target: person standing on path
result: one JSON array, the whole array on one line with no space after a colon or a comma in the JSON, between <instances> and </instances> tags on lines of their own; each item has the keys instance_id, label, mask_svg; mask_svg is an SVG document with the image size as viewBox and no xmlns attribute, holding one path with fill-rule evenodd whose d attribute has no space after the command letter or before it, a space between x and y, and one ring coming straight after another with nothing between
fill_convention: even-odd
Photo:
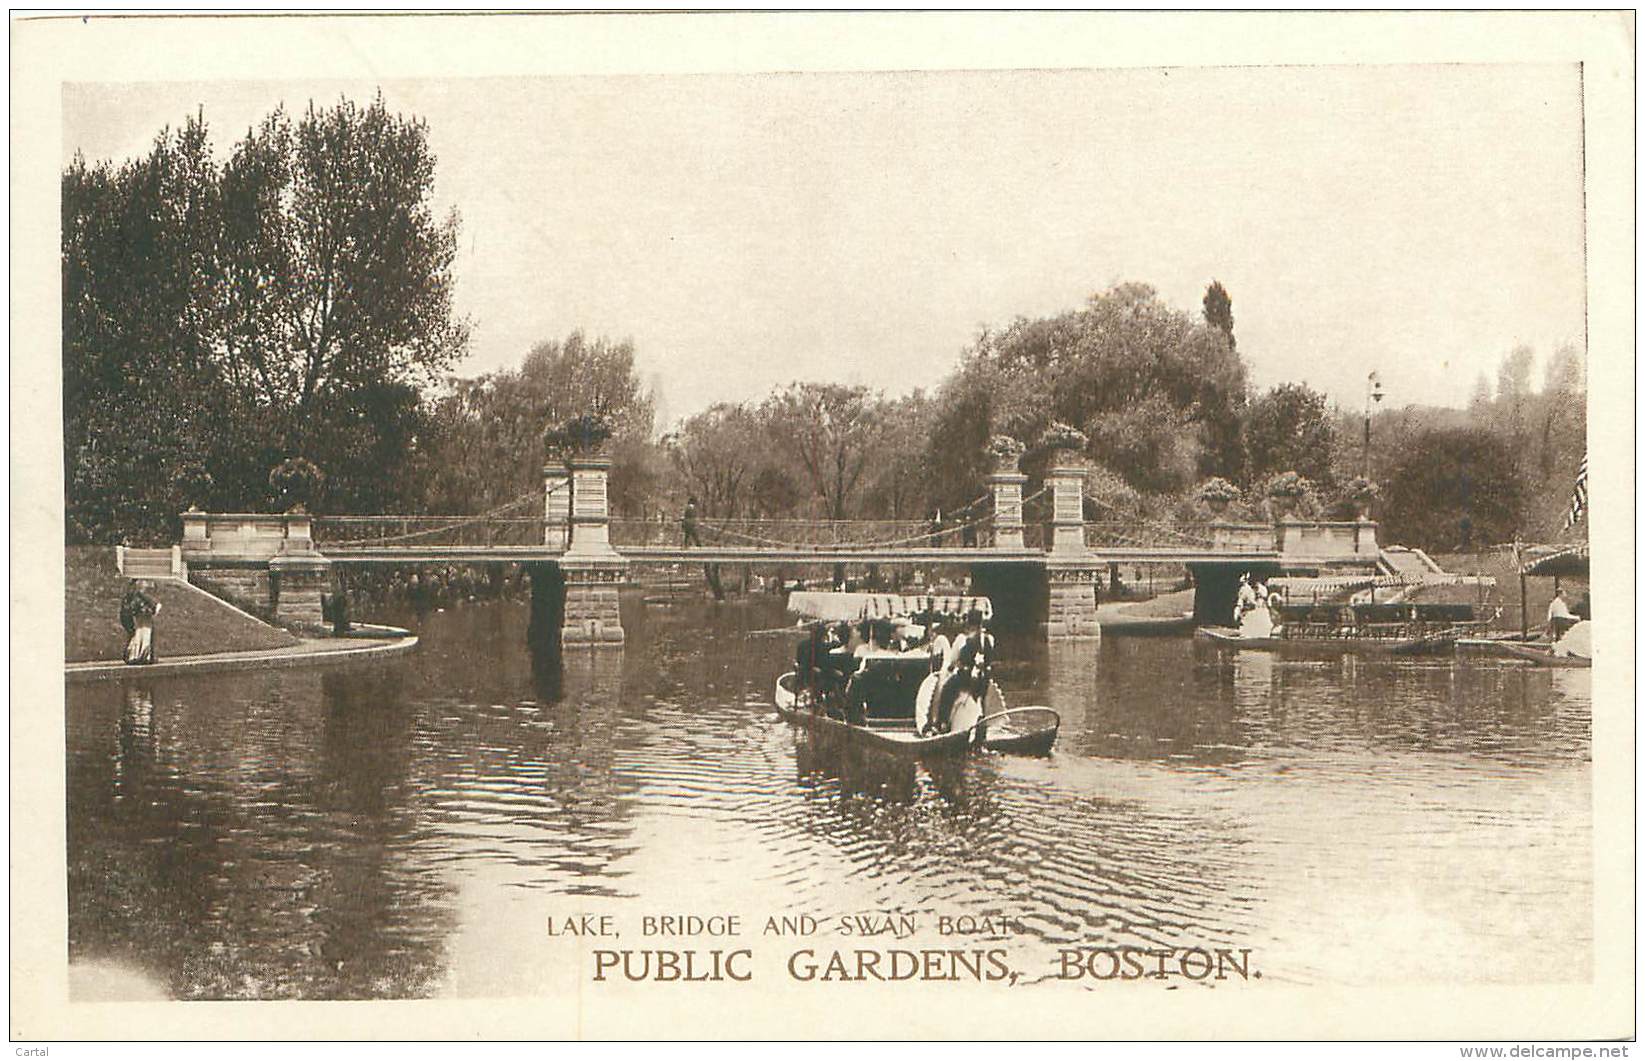
<instances>
[{"instance_id":1,"label":"person standing on path","mask_svg":"<svg viewBox=\"0 0 1645 1061\"><path fill-rule=\"evenodd\" d=\"M162 606L143 592L142 584L134 580L129 583L127 592L121 601L120 618L122 625L130 634L125 655L125 663L135 665L153 664L157 658L154 641L154 619Z\"/></svg>"}]
</instances>

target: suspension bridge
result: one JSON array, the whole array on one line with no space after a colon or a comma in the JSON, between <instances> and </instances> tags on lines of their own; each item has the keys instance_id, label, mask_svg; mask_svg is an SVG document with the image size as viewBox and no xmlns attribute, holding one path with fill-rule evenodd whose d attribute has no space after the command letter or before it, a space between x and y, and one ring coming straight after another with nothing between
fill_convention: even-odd
<instances>
[{"instance_id":1,"label":"suspension bridge","mask_svg":"<svg viewBox=\"0 0 1645 1061\"><path fill-rule=\"evenodd\" d=\"M1021 596L1024 583L1038 585L1040 624L1051 638L1096 636L1094 585L1110 564L1173 564L1194 569L1201 594L1230 595L1238 572L1374 567L1379 556L1374 523L1283 520L1273 523L1161 520L1121 509L1087 489L1085 469L1071 464L1047 468L1040 488L1024 497L1027 476L1010 467L993 472L979 497L940 520L698 519L689 529L679 520L614 518L608 503L609 460L585 454L545 468L542 489L475 516L184 513L179 557L208 584L212 581L300 622L319 619L319 594L330 582L332 565L448 563L520 563L561 599L565 640L621 643L616 593L634 565L954 565L966 568L979 591Z\"/></svg>"}]
</instances>

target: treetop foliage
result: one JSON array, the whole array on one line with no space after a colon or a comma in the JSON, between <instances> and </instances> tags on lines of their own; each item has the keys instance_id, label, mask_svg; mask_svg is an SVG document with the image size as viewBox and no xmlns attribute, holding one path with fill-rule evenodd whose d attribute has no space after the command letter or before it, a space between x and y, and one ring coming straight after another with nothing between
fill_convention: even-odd
<instances>
[{"instance_id":1,"label":"treetop foliage","mask_svg":"<svg viewBox=\"0 0 1645 1061\"><path fill-rule=\"evenodd\" d=\"M449 375L468 345L469 324L453 308L457 214L435 212L435 161L422 120L393 113L382 98L272 111L234 143L219 165L203 114L161 131L143 156L122 162L73 160L62 172L65 469L72 541L169 540L184 505L237 509L290 500L299 486L270 470L299 456L323 471L330 511L483 513L540 491L544 448L555 428L580 418L610 426L611 500L618 515L658 517L697 495L704 517L923 518L973 509L991 470L1026 447L1021 471L1038 480L1051 458L1047 430L1086 458L1088 493L1109 516L1193 510L1196 483L1225 501L1262 496L1273 477L1290 472L1345 502L1366 499L1361 413L1337 408L1301 382L1254 393L1234 340L1231 292L1212 279L1195 314L1167 304L1148 284L1120 283L1063 312L983 329L936 391L891 398L862 386L797 381L758 401L715 404L654 441L656 398L640 381L633 342L575 332L534 345L517 367L466 378ZM1382 487L1388 540L1438 547L1519 533L1546 537L1558 528L1587 439L1583 351L1564 345L1549 355L1536 390L1534 351L1509 350L1494 379L1481 375L1467 410L1378 409L1372 424L1371 485Z\"/></svg>"},{"instance_id":2,"label":"treetop foliage","mask_svg":"<svg viewBox=\"0 0 1645 1061\"><path fill-rule=\"evenodd\" d=\"M147 155L119 164L74 159L62 177L65 445L70 532L78 541L167 536L184 501L230 500L238 507L268 498L270 467L301 452L330 469L329 496L341 506L383 510L413 496L427 438L420 395L467 346L467 324L453 312L451 271L458 220L432 216L434 159L421 121L391 114L380 95L365 107L348 100L292 118L281 107L249 131L219 167L202 114L158 135ZM171 469L202 457L212 484L206 498L183 498Z\"/></svg>"}]
</instances>

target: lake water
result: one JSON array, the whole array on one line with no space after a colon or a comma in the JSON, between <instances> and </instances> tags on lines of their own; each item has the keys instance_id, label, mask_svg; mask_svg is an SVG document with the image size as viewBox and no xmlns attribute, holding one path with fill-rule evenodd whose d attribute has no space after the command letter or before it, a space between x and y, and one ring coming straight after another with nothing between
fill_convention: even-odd
<instances>
[{"instance_id":1,"label":"lake water","mask_svg":"<svg viewBox=\"0 0 1645 1061\"><path fill-rule=\"evenodd\" d=\"M1170 638L1117 638L1071 646L1004 638L997 678L1010 704L1050 703L1064 716L1056 754L1047 760L985 755L933 769L815 746L770 711L770 687L793 653L790 638L754 632L784 623L780 603L767 600L658 607L625 600L626 651L569 653L558 667L525 648L526 605L494 602L411 618L423 640L413 655L369 666L127 681L68 689L69 960L79 970L115 969L152 992L184 998L341 998L532 995L587 976L585 942L544 938L560 915L612 911L629 931L617 945L643 947L630 922L641 913L814 914L832 926L823 938L773 948L776 965L796 946L860 945L839 935L840 916L913 916L919 937L888 945L1002 947L1025 989L1056 990L1054 960L1061 946L1244 949L1264 979L1295 984L1534 983L1590 980L1592 939L1591 673L1490 662L1291 661ZM979 936L934 935L936 917L989 917Z\"/></svg>"}]
</instances>

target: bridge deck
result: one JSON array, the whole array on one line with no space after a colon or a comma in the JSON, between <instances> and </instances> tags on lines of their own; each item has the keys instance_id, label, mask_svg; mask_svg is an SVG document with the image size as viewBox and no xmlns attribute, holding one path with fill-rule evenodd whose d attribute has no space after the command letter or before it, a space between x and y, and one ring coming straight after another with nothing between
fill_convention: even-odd
<instances>
[{"instance_id":1,"label":"bridge deck","mask_svg":"<svg viewBox=\"0 0 1645 1061\"><path fill-rule=\"evenodd\" d=\"M653 563L918 564L972 564L980 562L1044 564L1051 556L1042 550L987 547L873 548L822 545L789 547L707 545L693 547L653 546L618 546L618 554L628 562ZM541 562L562 560L564 551L546 546L369 545L321 542L316 547L335 562L362 563L477 562ZM1198 547L1098 547L1083 557L1070 557L1095 564L1116 563L1274 563L1282 559L1276 551L1219 551Z\"/></svg>"}]
</instances>

